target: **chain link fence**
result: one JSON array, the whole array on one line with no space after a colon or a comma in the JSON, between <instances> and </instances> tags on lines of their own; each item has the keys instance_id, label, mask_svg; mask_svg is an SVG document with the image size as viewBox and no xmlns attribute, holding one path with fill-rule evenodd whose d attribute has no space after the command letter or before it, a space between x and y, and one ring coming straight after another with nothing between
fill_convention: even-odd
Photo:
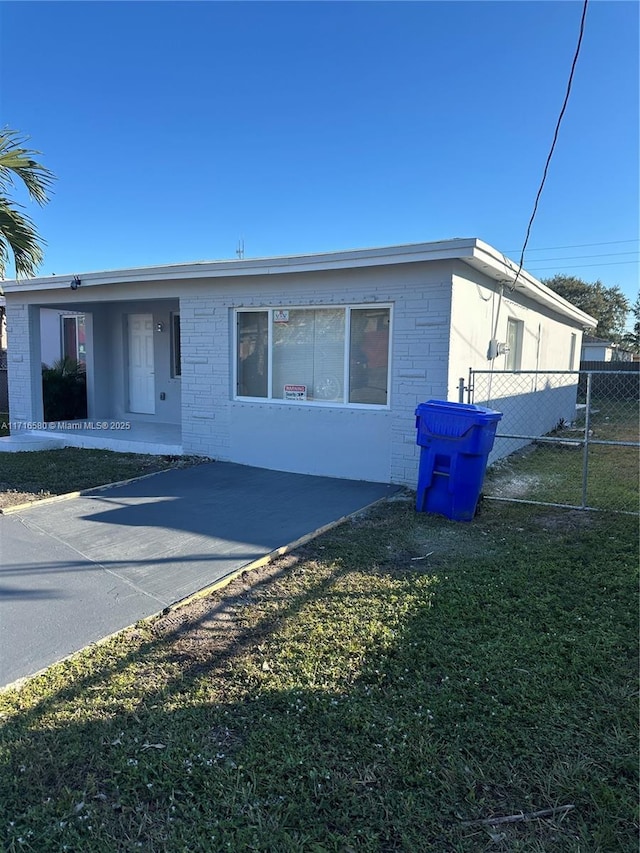
<instances>
[{"instance_id":1,"label":"chain link fence","mask_svg":"<svg viewBox=\"0 0 640 853\"><path fill-rule=\"evenodd\" d=\"M640 365L634 363L622 370L538 371L502 372L470 369L468 385L460 382L460 400L489 407L502 413L483 488L484 497L581 509L597 509L637 514L639 510L639 436Z\"/></svg>"}]
</instances>

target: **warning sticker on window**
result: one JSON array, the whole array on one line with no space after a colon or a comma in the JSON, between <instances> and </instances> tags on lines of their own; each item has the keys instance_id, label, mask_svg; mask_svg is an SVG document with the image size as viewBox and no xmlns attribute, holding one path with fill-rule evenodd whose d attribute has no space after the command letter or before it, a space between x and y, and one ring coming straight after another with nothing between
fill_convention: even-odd
<instances>
[{"instance_id":1,"label":"warning sticker on window","mask_svg":"<svg viewBox=\"0 0 640 853\"><path fill-rule=\"evenodd\" d=\"M274 310L273 317L274 323L289 323L289 310L285 309L280 309L278 310Z\"/></svg>"},{"instance_id":2,"label":"warning sticker on window","mask_svg":"<svg viewBox=\"0 0 640 853\"><path fill-rule=\"evenodd\" d=\"M307 401L307 386L303 385L284 385L284 400L290 400Z\"/></svg>"}]
</instances>

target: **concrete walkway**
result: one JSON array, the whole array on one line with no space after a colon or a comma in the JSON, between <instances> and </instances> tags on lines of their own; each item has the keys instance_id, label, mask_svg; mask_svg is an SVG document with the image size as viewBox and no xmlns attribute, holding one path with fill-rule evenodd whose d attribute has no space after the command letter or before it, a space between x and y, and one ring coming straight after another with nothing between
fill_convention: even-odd
<instances>
[{"instance_id":1,"label":"concrete walkway","mask_svg":"<svg viewBox=\"0 0 640 853\"><path fill-rule=\"evenodd\" d=\"M172 470L125 485L70 500L34 506L0 518L0 687L29 675L99 639L155 613L273 551L397 491L393 486L284 473L226 463L210 463L186 469Z\"/></svg>"}]
</instances>

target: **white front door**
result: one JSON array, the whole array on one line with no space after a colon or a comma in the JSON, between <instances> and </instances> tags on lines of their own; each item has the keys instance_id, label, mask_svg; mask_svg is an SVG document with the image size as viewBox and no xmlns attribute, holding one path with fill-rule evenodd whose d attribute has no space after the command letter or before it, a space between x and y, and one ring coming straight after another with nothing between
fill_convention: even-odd
<instances>
[{"instance_id":1,"label":"white front door","mask_svg":"<svg viewBox=\"0 0 640 853\"><path fill-rule=\"evenodd\" d=\"M149 314L131 314L128 318L129 356L129 411L137 413L155 414L154 343L153 315Z\"/></svg>"}]
</instances>

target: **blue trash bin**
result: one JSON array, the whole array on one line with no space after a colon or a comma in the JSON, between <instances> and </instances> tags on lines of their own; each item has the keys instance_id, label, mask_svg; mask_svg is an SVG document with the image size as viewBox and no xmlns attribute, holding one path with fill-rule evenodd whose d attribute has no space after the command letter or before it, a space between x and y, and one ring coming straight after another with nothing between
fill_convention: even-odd
<instances>
[{"instance_id":1,"label":"blue trash bin","mask_svg":"<svg viewBox=\"0 0 640 853\"><path fill-rule=\"evenodd\" d=\"M488 456L493 446L498 423L503 413L481 406L436 400L430 400L419 405L416 410L417 443L421 448L416 503L416 510L440 514L457 521L469 521L473 519L484 479Z\"/></svg>"}]
</instances>

